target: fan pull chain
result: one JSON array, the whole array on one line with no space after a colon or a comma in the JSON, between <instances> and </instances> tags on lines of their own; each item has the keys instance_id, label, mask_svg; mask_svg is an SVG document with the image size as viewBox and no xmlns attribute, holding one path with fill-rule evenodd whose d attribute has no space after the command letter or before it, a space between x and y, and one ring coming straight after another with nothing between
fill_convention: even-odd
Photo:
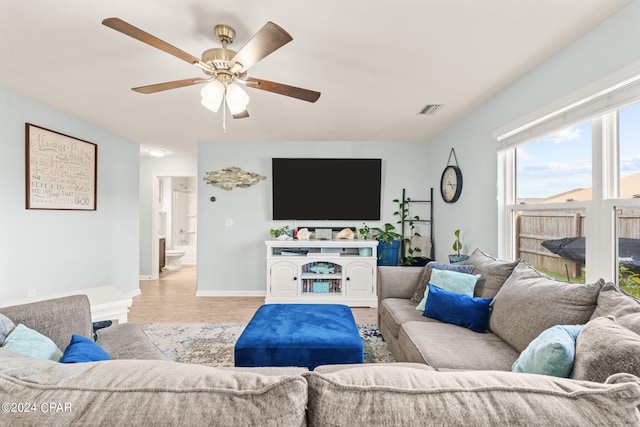
<instances>
[{"instance_id":1,"label":"fan pull chain","mask_svg":"<svg viewBox=\"0 0 640 427\"><path fill-rule=\"evenodd\" d=\"M223 110L223 123L222 125L223 129L223 133L226 134L226 96L227 88L225 85L225 90L223 95L222 104L221 106Z\"/></svg>"}]
</instances>

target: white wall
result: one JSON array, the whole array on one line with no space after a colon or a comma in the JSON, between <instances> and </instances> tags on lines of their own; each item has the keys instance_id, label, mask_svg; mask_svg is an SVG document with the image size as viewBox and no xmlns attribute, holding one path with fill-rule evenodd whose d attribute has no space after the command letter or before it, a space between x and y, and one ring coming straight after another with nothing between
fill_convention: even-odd
<instances>
[{"instance_id":1,"label":"white wall","mask_svg":"<svg viewBox=\"0 0 640 427\"><path fill-rule=\"evenodd\" d=\"M153 215L153 201L154 187L157 183L157 176L197 176L197 157L180 157L168 156L163 158L147 157L140 157L140 173L139 180L140 196L139 200L140 218L140 232L139 237L140 243L139 270L140 278L158 278L157 263L157 235L153 236L153 223L156 219ZM197 185L201 188L201 181L197 180Z\"/></svg>"},{"instance_id":2,"label":"white wall","mask_svg":"<svg viewBox=\"0 0 640 427\"><path fill-rule=\"evenodd\" d=\"M498 242L496 187L497 171L496 142L491 138L493 131L566 95L592 82L640 59L640 0L633 0L630 4L529 73L428 143L429 182L437 188L451 148L454 147L463 173L464 183L462 195L457 203L448 206L439 196L435 209L435 225L436 259L445 260L453 240L453 231L458 228L462 230L469 252L478 247L497 256Z\"/></svg>"},{"instance_id":3,"label":"white wall","mask_svg":"<svg viewBox=\"0 0 640 427\"><path fill-rule=\"evenodd\" d=\"M46 295L90 287L112 285L131 295L138 293L138 239L139 233L138 184L139 145L1 88L0 90L0 183L0 223L2 227L0 250L0 301L28 297L28 290L35 290L38 295ZM98 149L97 211L85 211L25 210L25 121L30 123L95 143Z\"/></svg>"},{"instance_id":4,"label":"white wall","mask_svg":"<svg viewBox=\"0 0 640 427\"><path fill-rule=\"evenodd\" d=\"M228 191L203 183L199 184L198 195L198 295L264 295L266 287L266 249L263 241L269 238L269 229L293 224L285 221L272 221L271 216L271 157L330 157L383 158L382 222L396 222L393 213L397 206L391 201L402 196L402 188L406 188L409 196L415 199L425 199L428 195L426 144L422 143L402 143L392 142L326 142L316 143L300 142L296 143L250 142L243 143L201 142L198 148L198 176L201 180L207 172L233 166L266 176L266 180L248 188L238 188ZM354 221L325 223L334 226L354 226ZM225 227L226 218L233 219L234 227ZM371 227L381 223L367 222ZM217 197L215 202L209 201L212 196Z\"/></svg>"}]
</instances>

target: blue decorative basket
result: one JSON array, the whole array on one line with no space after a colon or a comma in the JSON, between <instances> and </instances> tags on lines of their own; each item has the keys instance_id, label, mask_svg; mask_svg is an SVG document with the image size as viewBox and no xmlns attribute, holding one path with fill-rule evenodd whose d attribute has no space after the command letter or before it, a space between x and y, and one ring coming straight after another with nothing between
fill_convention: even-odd
<instances>
[{"instance_id":1,"label":"blue decorative basket","mask_svg":"<svg viewBox=\"0 0 640 427\"><path fill-rule=\"evenodd\" d=\"M328 293L329 291L329 287L330 283L328 282L323 282L315 281L317 282L313 282L313 292L316 293Z\"/></svg>"}]
</instances>

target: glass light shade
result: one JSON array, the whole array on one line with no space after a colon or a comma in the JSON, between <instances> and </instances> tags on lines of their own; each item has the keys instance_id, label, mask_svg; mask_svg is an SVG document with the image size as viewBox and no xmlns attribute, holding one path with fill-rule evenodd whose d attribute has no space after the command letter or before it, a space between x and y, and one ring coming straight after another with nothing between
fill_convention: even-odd
<instances>
[{"instance_id":1,"label":"glass light shade","mask_svg":"<svg viewBox=\"0 0 640 427\"><path fill-rule=\"evenodd\" d=\"M245 110L247 105L249 102L249 97L245 91L236 84L230 84L227 88L226 99L229 110L232 114L237 114Z\"/></svg>"},{"instance_id":2,"label":"glass light shade","mask_svg":"<svg viewBox=\"0 0 640 427\"><path fill-rule=\"evenodd\" d=\"M225 90L224 86L219 80L215 80L207 85L201 90L202 102L201 100L202 105L214 112L217 112L224 96Z\"/></svg>"}]
</instances>

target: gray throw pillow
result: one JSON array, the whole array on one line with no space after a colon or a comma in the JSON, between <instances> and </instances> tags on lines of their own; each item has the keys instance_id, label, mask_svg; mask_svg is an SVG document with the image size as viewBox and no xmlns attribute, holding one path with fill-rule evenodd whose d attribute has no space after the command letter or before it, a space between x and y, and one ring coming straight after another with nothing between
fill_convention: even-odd
<instances>
[{"instance_id":1,"label":"gray throw pillow","mask_svg":"<svg viewBox=\"0 0 640 427\"><path fill-rule=\"evenodd\" d=\"M477 248L463 264L474 266L472 274L480 274L481 278L476 285L474 292L474 297L487 298L495 297L504 283L510 276L519 261L503 261L486 254Z\"/></svg>"},{"instance_id":2,"label":"gray throw pillow","mask_svg":"<svg viewBox=\"0 0 640 427\"><path fill-rule=\"evenodd\" d=\"M493 303L493 308L490 320L490 330L500 337L520 353L537 337L545 330L556 325L584 325L589 321L595 309L599 292L604 284L603 279L593 284L576 284L557 281L542 274L537 271L525 261L521 261L495 297Z\"/></svg>"},{"instance_id":3,"label":"gray throw pillow","mask_svg":"<svg viewBox=\"0 0 640 427\"><path fill-rule=\"evenodd\" d=\"M15 325L11 319L0 313L0 345L2 345L7 336L12 332L15 327Z\"/></svg>"},{"instance_id":4,"label":"gray throw pillow","mask_svg":"<svg viewBox=\"0 0 640 427\"><path fill-rule=\"evenodd\" d=\"M625 293L615 284L609 282L604 285L600 291L597 302L597 306L592 316L592 319L611 315L617 319L630 314L640 313L640 302L635 298Z\"/></svg>"},{"instance_id":5,"label":"gray throw pillow","mask_svg":"<svg viewBox=\"0 0 640 427\"><path fill-rule=\"evenodd\" d=\"M474 265L452 264L447 264L431 261L424 267L419 279L417 288L411 300L419 304L425 296L426 288L430 281L432 269L452 271L469 274L473 271Z\"/></svg>"},{"instance_id":6,"label":"gray throw pillow","mask_svg":"<svg viewBox=\"0 0 640 427\"><path fill-rule=\"evenodd\" d=\"M640 376L640 336L621 325L611 316L595 318L586 324L577 339L573 378L579 380L585 380L604 383L612 375L622 372Z\"/></svg>"}]
</instances>

